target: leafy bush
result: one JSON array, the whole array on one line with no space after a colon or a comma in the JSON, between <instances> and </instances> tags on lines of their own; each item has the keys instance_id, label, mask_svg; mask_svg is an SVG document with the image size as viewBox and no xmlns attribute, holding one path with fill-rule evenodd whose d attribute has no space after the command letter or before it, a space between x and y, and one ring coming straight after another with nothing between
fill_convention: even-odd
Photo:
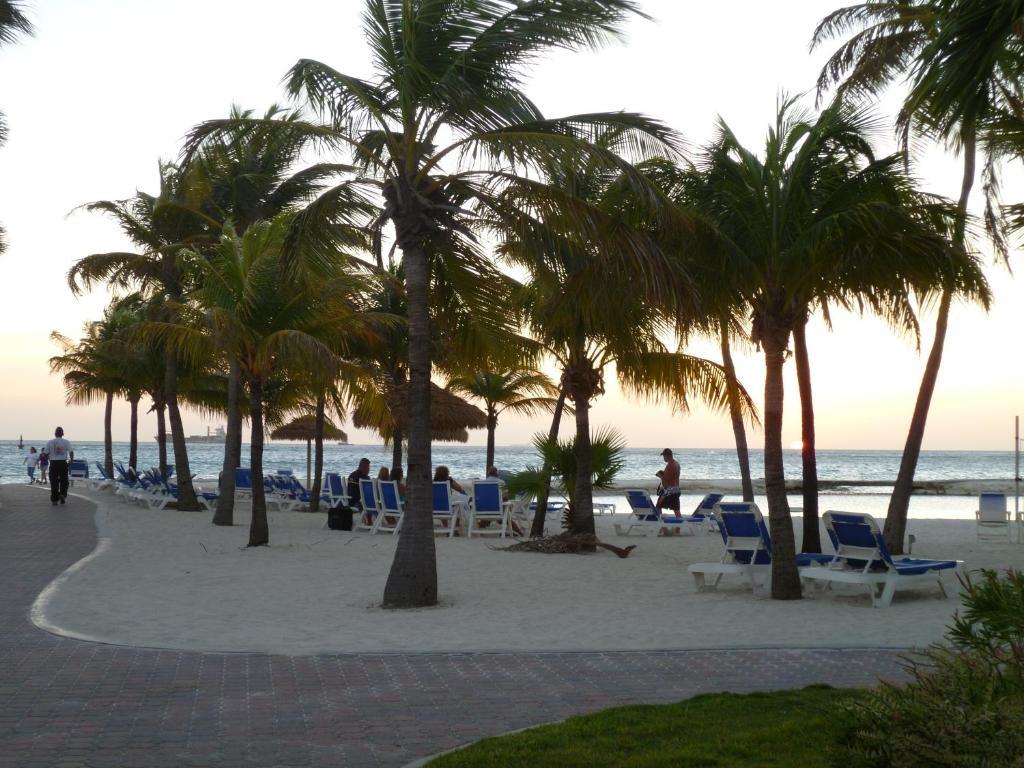
<instances>
[{"instance_id":1,"label":"leafy bush","mask_svg":"<svg viewBox=\"0 0 1024 768\"><path fill-rule=\"evenodd\" d=\"M861 699L844 704L839 715L847 719L848 728L832 755L832 765L845 768L886 768L891 765L912 768L988 768L1024 766L1024 574L1012 570L1004 575L986 569L978 582L963 578L962 607L947 635L950 645L930 647L922 661L909 661L912 682L904 686L884 684Z\"/></svg>"}]
</instances>

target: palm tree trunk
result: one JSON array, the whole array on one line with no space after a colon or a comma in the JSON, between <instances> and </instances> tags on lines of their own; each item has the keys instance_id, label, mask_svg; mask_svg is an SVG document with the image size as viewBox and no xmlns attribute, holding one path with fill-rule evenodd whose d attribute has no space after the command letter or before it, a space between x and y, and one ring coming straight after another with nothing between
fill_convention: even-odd
<instances>
[{"instance_id":1,"label":"palm tree trunk","mask_svg":"<svg viewBox=\"0 0 1024 768\"><path fill-rule=\"evenodd\" d=\"M166 356L164 391L171 430L177 486L177 509L184 511L199 511L200 507L193 487L177 394L178 367L175 353L168 349Z\"/></svg>"},{"instance_id":2,"label":"palm tree trunk","mask_svg":"<svg viewBox=\"0 0 1024 768\"><path fill-rule=\"evenodd\" d=\"M948 289L943 292L937 316L935 337L924 371L897 477L887 512L883 535L892 554L903 554L907 519L915 472L920 453L931 403L942 359L952 298L952 290ZM976 170L976 137L973 126L963 126L962 133L964 152L964 164L961 192L958 204L953 240L954 247L961 248L965 245L967 210Z\"/></svg>"},{"instance_id":3,"label":"palm tree trunk","mask_svg":"<svg viewBox=\"0 0 1024 768\"><path fill-rule=\"evenodd\" d=\"M743 501L753 502L754 498L750 466L748 445L740 399L736 374L729 341L728 324L724 321L721 326L721 348L728 389L729 409L740 472Z\"/></svg>"},{"instance_id":4,"label":"palm tree trunk","mask_svg":"<svg viewBox=\"0 0 1024 768\"><path fill-rule=\"evenodd\" d=\"M396 427L393 431L392 436L392 461L391 470L393 474L395 469L401 469L403 458L403 448L402 444L403 436L402 430Z\"/></svg>"},{"instance_id":5,"label":"palm tree trunk","mask_svg":"<svg viewBox=\"0 0 1024 768\"><path fill-rule=\"evenodd\" d=\"M806 338L806 318L794 326L793 333L796 368L801 407L802 449L803 540L801 552L821 553L818 500L818 481L816 465L815 428L812 387Z\"/></svg>"},{"instance_id":6,"label":"palm tree trunk","mask_svg":"<svg viewBox=\"0 0 1024 768\"><path fill-rule=\"evenodd\" d=\"M495 438L497 419L493 406L489 406L487 412L487 437L486 458L485 475L494 464L495 458Z\"/></svg>"},{"instance_id":7,"label":"palm tree trunk","mask_svg":"<svg viewBox=\"0 0 1024 768\"><path fill-rule=\"evenodd\" d=\"M264 432L263 425L262 382L254 377L250 382L251 455L252 497L252 514L248 545L250 547L260 546L269 544L269 533L263 471Z\"/></svg>"},{"instance_id":8,"label":"palm tree trunk","mask_svg":"<svg viewBox=\"0 0 1024 768\"><path fill-rule=\"evenodd\" d=\"M593 513L592 464L592 450L589 419L589 396L585 393L577 391L573 393L576 428L576 469L577 473L572 507L570 532L595 534L595 526Z\"/></svg>"},{"instance_id":9,"label":"palm tree trunk","mask_svg":"<svg viewBox=\"0 0 1024 768\"><path fill-rule=\"evenodd\" d=\"M769 528L772 541L771 596L775 599L800 599L801 586L796 564L795 542L790 511L786 494L782 444L783 406L784 401L783 370L788 333L771 328L762 337L766 368L764 407L765 446L764 451L765 481L769 510Z\"/></svg>"},{"instance_id":10,"label":"palm tree trunk","mask_svg":"<svg viewBox=\"0 0 1024 768\"><path fill-rule=\"evenodd\" d=\"M537 500L536 509L531 527L530 536L534 538L543 536L546 519L547 505L550 492L551 473L552 469L549 461L545 460L542 471L543 484ZM548 443L553 443L558 439L560 424L564 409L567 393L565 385L560 387L559 395L554 412L548 438Z\"/></svg>"},{"instance_id":11,"label":"palm tree trunk","mask_svg":"<svg viewBox=\"0 0 1024 768\"><path fill-rule=\"evenodd\" d=\"M113 460L112 437L112 418L113 402L114 396L112 392L106 393L104 417L104 468L110 478L113 476Z\"/></svg>"},{"instance_id":12,"label":"palm tree trunk","mask_svg":"<svg viewBox=\"0 0 1024 768\"><path fill-rule=\"evenodd\" d=\"M323 440L325 424L326 395L322 391L318 396L316 405L315 428L314 475L310 490L311 497L310 510L314 512L318 512L323 472Z\"/></svg>"},{"instance_id":13,"label":"palm tree trunk","mask_svg":"<svg viewBox=\"0 0 1024 768\"><path fill-rule=\"evenodd\" d=\"M129 461L129 466L133 469L137 469L138 443L138 406L141 395L134 395L129 399L130 407L130 438Z\"/></svg>"},{"instance_id":14,"label":"palm tree trunk","mask_svg":"<svg viewBox=\"0 0 1024 768\"><path fill-rule=\"evenodd\" d=\"M419 216L415 214L396 222L396 233L402 250L407 295L409 347L409 376L407 405L408 446L407 501L402 530L384 591L383 606L399 608L431 606L437 603L437 572L432 513L430 404L431 350L429 308L429 266L419 233ZM411 189L403 192L412 200Z\"/></svg>"},{"instance_id":15,"label":"palm tree trunk","mask_svg":"<svg viewBox=\"0 0 1024 768\"><path fill-rule=\"evenodd\" d=\"M166 404L162 401L155 403L157 412L157 433L159 469L162 477L165 481L168 477L168 468L166 439L167 435L166 424Z\"/></svg>"},{"instance_id":16,"label":"palm tree trunk","mask_svg":"<svg viewBox=\"0 0 1024 768\"><path fill-rule=\"evenodd\" d=\"M237 358L232 356L229 366L228 377L228 419L219 493L212 523L219 526L233 526L233 515L235 496L235 471L241 464L241 444L240 440L242 425L241 401L242 387L240 368Z\"/></svg>"}]
</instances>

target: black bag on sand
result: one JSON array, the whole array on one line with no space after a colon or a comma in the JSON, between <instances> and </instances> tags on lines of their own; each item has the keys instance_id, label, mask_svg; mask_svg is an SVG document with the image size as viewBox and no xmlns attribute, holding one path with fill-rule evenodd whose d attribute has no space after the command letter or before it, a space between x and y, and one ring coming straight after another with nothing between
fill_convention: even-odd
<instances>
[{"instance_id":1,"label":"black bag on sand","mask_svg":"<svg viewBox=\"0 0 1024 768\"><path fill-rule=\"evenodd\" d=\"M328 511L328 528L332 530L338 530L351 531L353 527L353 509L340 504Z\"/></svg>"}]
</instances>

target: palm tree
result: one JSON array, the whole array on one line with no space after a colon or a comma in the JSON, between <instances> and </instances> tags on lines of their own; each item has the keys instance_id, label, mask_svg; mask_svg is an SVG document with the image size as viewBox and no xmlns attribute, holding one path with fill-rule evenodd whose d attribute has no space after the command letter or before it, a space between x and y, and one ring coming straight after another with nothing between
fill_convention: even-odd
<instances>
[{"instance_id":1,"label":"palm tree","mask_svg":"<svg viewBox=\"0 0 1024 768\"><path fill-rule=\"evenodd\" d=\"M22 3L12 0L0 0L0 47L12 43L21 35L29 35L33 34L33 28L22 8ZM7 134L6 121L3 112L0 112L0 147L6 142ZM6 250L5 233L4 229L0 225L0 255Z\"/></svg>"},{"instance_id":2,"label":"palm tree","mask_svg":"<svg viewBox=\"0 0 1024 768\"><path fill-rule=\"evenodd\" d=\"M943 205L923 200L914 192L898 156L875 159L870 144L871 116L837 102L815 117L796 110L793 101L784 101L766 141L763 159L741 145L727 124L721 122L717 139L705 152L698 167L706 190L695 212L716 243L712 256L726 259L729 269L741 278L734 284L742 304L752 309L752 337L765 355L765 477L773 551L772 595L781 600L801 597L795 562L795 541L785 487L782 446L783 385L782 373L791 334L795 339L805 436L804 457L805 486L815 487L813 420L808 357L801 331L816 307L828 315L830 304L848 308L867 307L912 331L916 328L909 301L912 290L923 294L946 281L960 280L983 292L984 282L973 260L958 260L942 235ZM815 492L804 496L804 550L820 552Z\"/></svg>"},{"instance_id":3,"label":"palm tree","mask_svg":"<svg viewBox=\"0 0 1024 768\"><path fill-rule=\"evenodd\" d=\"M483 401L487 415L487 427L486 470L495 465L495 434L499 416L506 411L523 415L532 415L544 410L553 410L557 402L558 390L542 372L525 369L516 370L498 370L476 371L453 377L449 380L448 389Z\"/></svg>"},{"instance_id":4,"label":"palm tree","mask_svg":"<svg viewBox=\"0 0 1024 768\"><path fill-rule=\"evenodd\" d=\"M986 126L999 113L1019 111L1022 95L1022 50L1020 30L1024 20L1024 4L1019 0L886 0L860 4L834 12L820 23L813 37L813 47L855 31L828 61L819 79L819 94L834 84L857 96L873 97L897 80L906 78L910 87L897 122L906 148L912 130L920 131L963 153L963 173L952 238L954 248L967 251L968 205L976 173L979 138L984 146ZM925 368L884 528L887 544L894 553L903 553L907 513L924 432L941 362L955 285L947 286L938 305L934 340ZM990 179L994 171L991 155L986 164Z\"/></svg>"},{"instance_id":5,"label":"palm tree","mask_svg":"<svg viewBox=\"0 0 1024 768\"><path fill-rule=\"evenodd\" d=\"M399 607L434 605L437 600L436 561L431 521L430 398L431 371L430 316L432 277L440 271L469 279L487 259L472 234L481 206L489 206L497 189L516 178L516 172L542 158L580 156L594 152L587 140L597 126L627 125L636 144L647 144L666 133L661 126L638 116L620 113L580 115L558 120L546 119L521 89L529 64L549 50L593 47L615 36L627 18L640 14L636 0L592 0L586 2L495 0L436 0L414 3L407 0L365 0L364 23L375 73L373 81L346 75L314 60L298 61L287 79L292 95L305 97L312 108L329 119L326 125L309 125L309 132L327 144L349 149L365 175L330 190L313 207L305 223L315 225L368 190L381 194L385 203L378 224L392 223L397 247L402 250L409 323L409 419L408 500L406 518L384 594L384 605ZM215 121L192 134L192 143L233 128Z\"/></svg>"},{"instance_id":6,"label":"palm tree","mask_svg":"<svg viewBox=\"0 0 1024 768\"><path fill-rule=\"evenodd\" d=\"M285 213L268 222L253 222L241 237L228 224L216 250L210 253L185 252L186 259L203 274L198 295L202 308L200 324L150 324L149 334L164 339L168 346L187 358L203 360L211 353L211 344L236 359L249 395L249 416L251 424L251 465L253 477L253 509L248 546L267 545L269 538L262 465L265 418L269 408L280 408L280 394L275 406L273 388L286 383L291 376L312 370L332 371L345 365L338 355L354 336L371 337L369 320L360 311L356 291L362 284L335 264L331 276L288 270L281 257L293 216Z\"/></svg>"}]
</instances>

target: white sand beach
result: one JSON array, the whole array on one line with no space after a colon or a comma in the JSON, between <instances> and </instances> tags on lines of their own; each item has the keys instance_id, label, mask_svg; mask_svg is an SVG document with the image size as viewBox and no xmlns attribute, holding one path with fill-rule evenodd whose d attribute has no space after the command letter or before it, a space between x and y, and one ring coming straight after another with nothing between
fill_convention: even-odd
<instances>
[{"instance_id":1,"label":"white sand beach","mask_svg":"<svg viewBox=\"0 0 1024 768\"><path fill-rule=\"evenodd\" d=\"M661 538L615 537L610 516L598 517L599 534L611 543L638 545L627 560L603 551L592 555L550 555L493 551L503 543L492 538L436 539L441 605L425 610L387 611L378 607L396 544L391 536L326 530L323 514L270 512L270 547L247 549L248 507L238 509L234 528L212 527L209 514L146 510L108 495L75 490L99 504L96 516L100 539L98 550L57 579L37 601L32 619L48 630L112 644L204 651L252 651L276 653L627 650L767 647L919 647L941 639L958 601L944 598L935 586L899 593L890 609L873 609L864 591L839 587L831 594L786 603L755 596L740 580L726 581L715 592L697 593L685 567L692 562L719 560L722 544L718 534ZM916 536L915 555L963 559L968 569L1024 567L1024 547L1004 541L977 542L973 520L911 520L910 531Z\"/></svg>"}]
</instances>

